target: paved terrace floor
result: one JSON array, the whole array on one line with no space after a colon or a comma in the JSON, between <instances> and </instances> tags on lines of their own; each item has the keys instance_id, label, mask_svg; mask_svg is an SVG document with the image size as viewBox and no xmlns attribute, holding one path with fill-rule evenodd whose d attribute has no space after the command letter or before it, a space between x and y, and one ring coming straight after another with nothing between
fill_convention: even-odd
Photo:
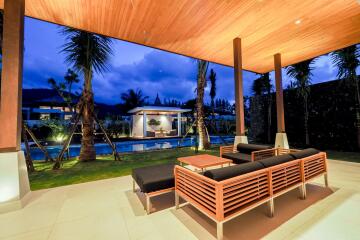
<instances>
[{"instance_id":1,"label":"paved terrace floor","mask_svg":"<svg viewBox=\"0 0 360 240\"><path fill-rule=\"evenodd\" d=\"M154 214L146 215L143 209L144 199L141 193L132 193L131 176L111 179L32 192L26 207L21 210L0 215L0 239L22 240L69 239L79 240L86 239L157 239L215 239L216 229L213 222L189 205L184 206L179 210L175 210L173 206L173 194L164 195L154 198L153 205ZM329 160L329 181L332 189L323 188L323 178L315 179L313 184L308 187L308 195L306 200L299 200L297 189L275 200L275 217L270 219L265 215L267 206L261 206L224 224L224 239L337 239L360 239L360 164Z\"/></svg>"}]
</instances>

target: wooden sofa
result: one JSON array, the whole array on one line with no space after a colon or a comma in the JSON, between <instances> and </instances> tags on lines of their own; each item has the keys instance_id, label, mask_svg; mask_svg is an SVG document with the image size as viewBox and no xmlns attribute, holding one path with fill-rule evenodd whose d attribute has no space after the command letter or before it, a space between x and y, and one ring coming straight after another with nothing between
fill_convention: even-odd
<instances>
[{"instance_id":1,"label":"wooden sofa","mask_svg":"<svg viewBox=\"0 0 360 240\"><path fill-rule=\"evenodd\" d=\"M175 180L175 200L176 208L179 209L179 196L209 217L217 223L217 239L223 239L223 223L232 219L264 203L268 203L269 209L269 216L272 217L274 213L274 198L295 188L300 188L301 199L306 197L306 183L312 179L321 175L325 176L325 185L328 186L327 175L327 160L325 152L313 152L313 154L303 154L305 150L296 152L282 149L276 149L274 156L266 159L219 169L205 171L204 175L192 171L180 166L175 166L174 172ZM236 169L229 174L226 177L226 171L232 170L230 168Z\"/></svg>"},{"instance_id":2,"label":"wooden sofa","mask_svg":"<svg viewBox=\"0 0 360 240\"><path fill-rule=\"evenodd\" d=\"M220 146L220 157L230 159L236 164L240 164L262 159L273 156L275 155L277 150L274 148L270 146L253 144L246 144L240 143L235 146L234 145L228 146Z\"/></svg>"}]
</instances>

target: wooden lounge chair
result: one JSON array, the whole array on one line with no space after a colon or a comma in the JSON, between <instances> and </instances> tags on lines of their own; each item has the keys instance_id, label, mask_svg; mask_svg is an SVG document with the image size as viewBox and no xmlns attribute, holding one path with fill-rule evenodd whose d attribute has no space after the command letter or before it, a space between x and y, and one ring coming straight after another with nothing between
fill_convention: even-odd
<instances>
[{"instance_id":1,"label":"wooden lounge chair","mask_svg":"<svg viewBox=\"0 0 360 240\"><path fill-rule=\"evenodd\" d=\"M295 188L299 188L301 198L306 198L306 183L312 179L324 174L325 181L325 185L328 186L327 173L327 164L326 153L318 151L314 149L308 149L300 151L293 151L277 149L277 156L275 156L261 160L223 168L206 171L203 175L189 170L180 166L175 166L175 200L176 208L179 209L179 196L209 217L217 223L217 239L223 239L223 224L228 221L264 203L268 203L270 217L274 216L274 198L283 194Z\"/></svg>"}]
</instances>

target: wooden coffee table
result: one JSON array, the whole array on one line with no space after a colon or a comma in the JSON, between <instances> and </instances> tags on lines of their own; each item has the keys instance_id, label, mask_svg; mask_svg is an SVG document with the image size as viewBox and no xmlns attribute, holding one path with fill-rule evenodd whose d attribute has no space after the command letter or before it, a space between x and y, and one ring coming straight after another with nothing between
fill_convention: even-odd
<instances>
[{"instance_id":1,"label":"wooden coffee table","mask_svg":"<svg viewBox=\"0 0 360 240\"><path fill-rule=\"evenodd\" d=\"M178 160L182 166L185 164L192 166L203 171L205 168L215 166L220 166L221 164L222 168L224 164L228 164L229 165L229 167L232 162L232 160L215 156L206 154L201 154L203 155L197 155L185 157L182 157L178 158Z\"/></svg>"}]
</instances>

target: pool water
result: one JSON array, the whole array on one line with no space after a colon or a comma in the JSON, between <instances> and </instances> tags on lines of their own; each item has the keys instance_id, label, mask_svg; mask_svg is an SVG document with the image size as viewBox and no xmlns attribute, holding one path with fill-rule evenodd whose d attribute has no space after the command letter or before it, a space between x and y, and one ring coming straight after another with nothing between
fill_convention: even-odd
<instances>
[{"instance_id":1,"label":"pool water","mask_svg":"<svg viewBox=\"0 0 360 240\"><path fill-rule=\"evenodd\" d=\"M162 139L158 139L133 141L115 142L116 146L118 152L134 152L150 150L175 148L179 146L182 147L186 147L195 146L196 141L195 137L189 137L181 141L181 138ZM209 141L213 144L223 144L222 139L226 141L226 143L231 143L235 140L233 136L223 136L221 140L220 136L211 136ZM104 143L95 144L96 153L100 155L105 154L111 154L112 151L108 144ZM60 145L56 146L50 146L46 148L49 153L51 157L56 158L61 150L63 146ZM45 157L43 153L37 148L31 148L31 156L33 160L43 160ZM69 149L70 157L74 157L79 156L81 144L72 144Z\"/></svg>"}]
</instances>

